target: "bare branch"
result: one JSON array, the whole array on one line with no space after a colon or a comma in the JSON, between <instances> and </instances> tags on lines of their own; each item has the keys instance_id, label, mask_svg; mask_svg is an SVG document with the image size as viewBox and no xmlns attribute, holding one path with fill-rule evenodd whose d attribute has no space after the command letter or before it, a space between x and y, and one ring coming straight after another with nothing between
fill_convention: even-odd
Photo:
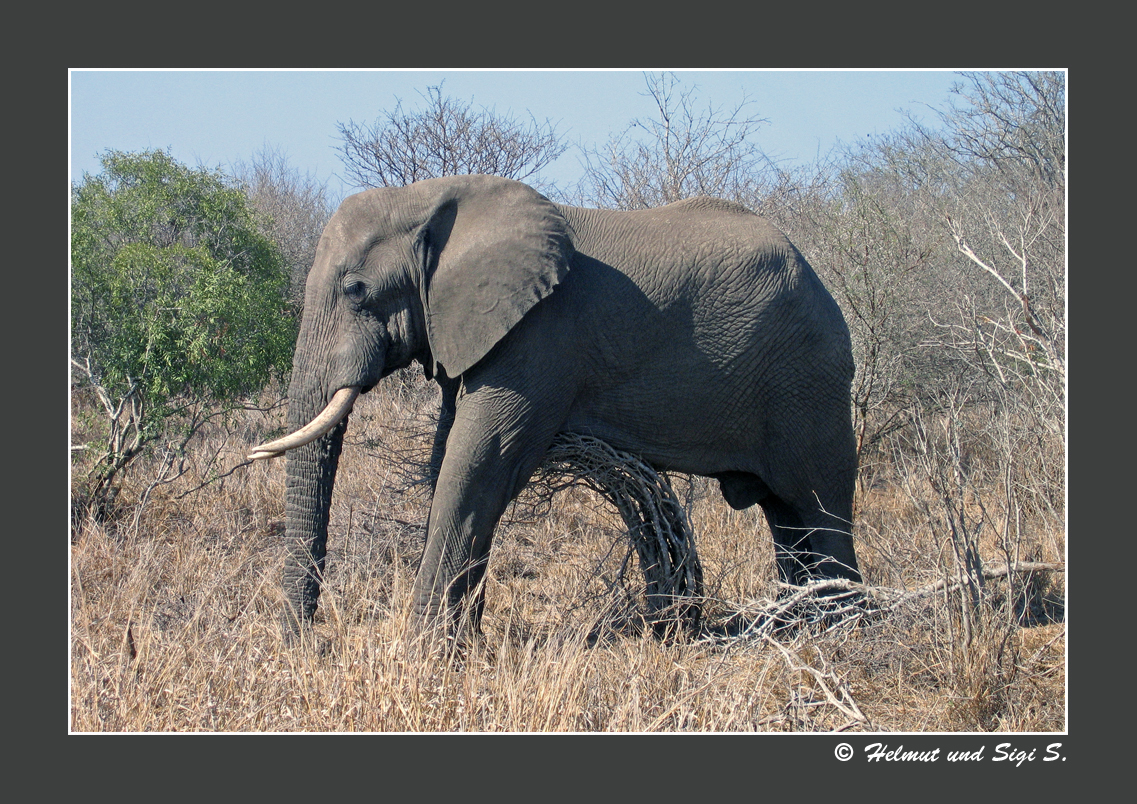
<instances>
[{"instance_id":1,"label":"bare branch","mask_svg":"<svg viewBox=\"0 0 1137 804\"><path fill-rule=\"evenodd\" d=\"M546 501L555 491L574 485L584 485L596 491L616 507L624 521L631 541L637 551L646 586L647 617L659 628L667 629L668 623L677 622L692 627L698 623L700 613L697 601L702 592L702 569L695 550L694 537L686 512L667 479L638 457L615 449L599 439L572 433L561 433L556 438L542 465L536 480Z\"/></svg>"},{"instance_id":2,"label":"bare branch","mask_svg":"<svg viewBox=\"0 0 1137 804\"><path fill-rule=\"evenodd\" d=\"M873 724L863 713L853 698L847 682L837 676L831 671L820 670L811 666L792 653L789 648L768 635L763 635L764 641L775 648L782 656L791 671L810 674L814 684L821 691L828 703L854 722L868 729L873 730ZM830 686L837 688L836 694ZM841 728L847 728L848 724Z\"/></svg>"},{"instance_id":3,"label":"bare branch","mask_svg":"<svg viewBox=\"0 0 1137 804\"><path fill-rule=\"evenodd\" d=\"M952 229L952 235L957 245L958 250L974 263L994 277L1003 287L1017 299L1021 299L1021 294L1002 277L998 270L984 262L972 249L965 239L955 223L949 216L948 221Z\"/></svg>"},{"instance_id":4,"label":"bare branch","mask_svg":"<svg viewBox=\"0 0 1137 804\"><path fill-rule=\"evenodd\" d=\"M541 125L530 115L528 124L489 109L473 110L473 104L442 96L442 84L428 88L423 98L426 108L413 112L404 111L401 101L372 124L338 123L343 145L338 148L350 178L362 187L400 186L424 179L448 175L489 174L520 180L531 180L567 150L552 123L547 120Z\"/></svg>"},{"instance_id":5,"label":"bare branch","mask_svg":"<svg viewBox=\"0 0 1137 804\"><path fill-rule=\"evenodd\" d=\"M728 603L728 608L735 612L728 622L727 633L707 636L707 640L717 642L770 637L774 632L798 625L824 623L828 629L853 627L865 614L895 611L914 601L940 593L960 589L967 583L965 577L943 578L920 588L909 590L863 584L844 579L823 579L801 586L778 584L783 594L774 600L763 599L741 603ZM983 579L992 580L1018 573L1065 572L1065 563L1020 561L991 566L983 565L981 572Z\"/></svg>"},{"instance_id":6,"label":"bare branch","mask_svg":"<svg viewBox=\"0 0 1137 804\"><path fill-rule=\"evenodd\" d=\"M585 176L577 190L583 203L623 209L651 208L697 195L716 196L745 203L760 194L755 191L770 163L752 138L757 128L769 121L746 113L751 101L745 99L729 113L710 104L701 112L695 107L696 87L679 92L679 79L672 73L645 75L646 95L654 101L658 117L650 119L635 118L622 133L612 138L604 149L585 150ZM638 132L646 133L646 140L640 139Z\"/></svg>"}]
</instances>

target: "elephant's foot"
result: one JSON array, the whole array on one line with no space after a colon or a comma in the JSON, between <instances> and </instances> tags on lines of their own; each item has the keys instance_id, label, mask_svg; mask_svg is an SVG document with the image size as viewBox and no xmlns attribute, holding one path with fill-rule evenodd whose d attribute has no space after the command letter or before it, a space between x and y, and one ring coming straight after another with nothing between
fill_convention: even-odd
<instances>
[{"instance_id":1,"label":"elephant's foot","mask_svg":"<svg viewBox=\"0 0 1137 804\"><path fill-rule=\"evenodd\" d=\"M484 644L481 623L482 605L464 601L443 605L428 601L415 606L409 616L407 636L420 652L434 656L445 656L453 659L464 658L471 650Z\"/></svg>"},{"instance_id":2,"label":"elephant's foot","mask_svg":"<svg viewBox=\"0 0 1137 804\"><path fill-rule=\"evenodd\" d=\"M452 668L461 667L471 655L485 651L486 645L480 630L459 629L446 619L425 619L412 615L405 634L408 654L418 663L443 663Z\"/></svg>"}]
</instances>

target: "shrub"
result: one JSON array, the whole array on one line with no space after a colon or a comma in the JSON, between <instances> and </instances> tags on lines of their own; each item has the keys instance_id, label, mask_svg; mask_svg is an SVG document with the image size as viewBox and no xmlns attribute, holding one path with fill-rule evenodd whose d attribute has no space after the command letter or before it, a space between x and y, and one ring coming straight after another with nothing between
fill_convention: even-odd
<instances>
[{"instance_id":1,"label":"shrub","mask_svg":"<svg viewBox=\"0 0 1137 804\"><path fill-rule=\"evenodd\" d=\"M116 476L146 447L166 435L183 446L204 421L236 406L241 397L258 391L287 368L296 334L296 317L288 301L289 269L279 249L265 236L244 195L215 170L182 166L162 150L131 153L108 151L101 156L103 171L72 188L71 275L72 364L92 387L106 414L106 430L102 453L87 476L81 494L101 515L113 496Z\"/></svg>"}]
</instances>

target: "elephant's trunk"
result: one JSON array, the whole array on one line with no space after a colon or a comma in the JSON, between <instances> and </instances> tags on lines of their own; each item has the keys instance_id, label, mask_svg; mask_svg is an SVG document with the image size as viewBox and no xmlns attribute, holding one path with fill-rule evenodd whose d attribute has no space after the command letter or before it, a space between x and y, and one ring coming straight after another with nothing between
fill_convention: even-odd
<instances>
[{"instance_id":1,"label":"elephant's trunk","mask_svg":"<svg viewBox=\"0 0 1137 804\"><path fill-rule=\"evenodd\" d=\"M329 435L294 450L288 454L286 472L286 532L287 553L282 578L282 585L287 604L287 630L294 634L311 621L317 607L327 547L328 526L332 495L345 426L341 423Z\"/></svg>"},{"instance_id":2,"label":"elephant's trunk","mask_svg":"<svg viewBox=\"0 0 1137 804\"><path fill-rule=\"evenodd\" d=\"M309 387L302 391L296 387L305 385L295 377L290 392L289 423L296 430L292 435L257 448L253 457L270 457L289 449L286 462L286 555L282 584L288 608L285 633L293 637L311 620L317 608L327 547L328 528L332 494L346 425L346 416L359 392L358 388L341 389L325 407L323 393Z\"/></svg>"}]
</instances>

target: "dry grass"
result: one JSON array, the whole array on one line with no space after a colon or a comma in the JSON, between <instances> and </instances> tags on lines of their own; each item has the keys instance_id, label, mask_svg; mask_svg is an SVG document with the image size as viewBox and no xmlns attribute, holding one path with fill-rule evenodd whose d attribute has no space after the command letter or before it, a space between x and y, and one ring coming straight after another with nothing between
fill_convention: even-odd
<instances>
[{"instance_id":1,"label":"dry grass","mask_svg":"<svg viewBox=\"0 0 1137 804\"><path fill-rule=\"evenodd\" d=\"M176 483L153 490L146 506L108 523L82 522L72 533L71 726L74 731L562 731L1065 731L1064 576L1035 576L1010 596L1006 580L988 581L978 606L969 609L959 591L938 593L840 629L804 628L775 638L728 638L709 631L660 641L628 611L636 601L638 572L618 572L630 553L618 512L581 487L559 493L547 510L531 492L511 508L495 540L482 642L450 662L425 654L407 631L405 613L429 504L422 487L409 483L405 459L424 444L407 435L425 429L433 393L417 382L389 382L361 400L352 419L333 511L327 581L314 629L321 646L283 647L278 630L283 490L282 463L261 461L179 499L204 479L194 467ZM911 589L956 576L954 550L934 484L892 460L862 490L855 533L866 580L869 584ZM675 486L693 521L703 568L707 629L777 592L770 536L758 512L729 510L713 483L676 477ZM1061 515L1050 508L1007 505L998 467L992 467L993 482L967 492L957 513L986 563L1003 561L1011 548L1019 559L1063 561L1065 539ZM203 462L218 449L229 467L279 421L250 414L242 426L209 435L190 457ZM131 471L120 501L136 499L149 485L145 464Z\"/></svg>"}]
</instances>

